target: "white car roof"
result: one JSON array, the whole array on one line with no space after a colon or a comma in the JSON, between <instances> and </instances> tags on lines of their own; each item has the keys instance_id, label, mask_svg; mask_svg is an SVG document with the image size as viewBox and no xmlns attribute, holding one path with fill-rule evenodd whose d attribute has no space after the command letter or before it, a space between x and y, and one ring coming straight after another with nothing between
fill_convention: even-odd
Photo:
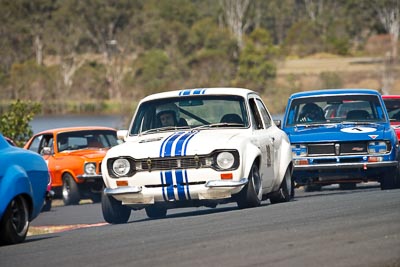
<instances>
[{"instance_id":1,"label":"white car roof","mask_svg":"<svg viewBox=\"0 0 400 267\"><path fill-rule=\"evenodd\" d=\"M176 97L180 96L193 95L236 95L244 97L248 97L246 96L251 93L259 95L258 94L258 93L252 90L243 88L223 87L219 88L204 88L188 89L184 89L165 92L153 94L143 98L141 102L143 102L156 99Z\"/></svg>"}]
</instances>

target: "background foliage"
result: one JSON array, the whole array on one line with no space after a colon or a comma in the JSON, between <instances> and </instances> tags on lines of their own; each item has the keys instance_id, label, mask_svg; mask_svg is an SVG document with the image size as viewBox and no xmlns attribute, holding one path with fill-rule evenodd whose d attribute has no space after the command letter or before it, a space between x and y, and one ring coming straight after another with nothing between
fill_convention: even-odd
<instances>
[{"instance_id":1,"label":"background foliage","mask_svg":"<svg viewBox=\"0 0 400 267\"><path fill-rule=\"evenodd\" d=\"M15 142L17 146L23 146L27 140L31 137L33 133L30 125L29 124L33 117L38 114L41 108L39 103L24 102L19 100L12 103L7 111L0 116L0 133L5 136L11 138Z\"/></svg>"},{"instance_id":2,"label":"background foliage","mask_svg":"<svg viewBox=\"0 0 400 267\"><path fill-rule=\"evenodd\" d=\"M237 86L251 88L268 97L273 110L280 111L284 109L285 96L294 90L306 90L305 86L294 76L286 77L285 85L276 81L278 65L288 58L299 58L321 53L328 53L343 56L382 56L385 51L377 50L371 55L365 49L368 40L372 36L391 32L380 22L379 15L384 6L399 10L399 0L252 0L248 1L234 0L164 0L1 0L0 5L0 95L1 103L0 112L4 112L13 100L27 100L43 103L41 113L103 113L122 112L119 107L134 106L139 99L151 93L175 89L201 87ZM344 83L338 74L322 73L318 85L339 86Z\"/></svg>"}]
</instances>

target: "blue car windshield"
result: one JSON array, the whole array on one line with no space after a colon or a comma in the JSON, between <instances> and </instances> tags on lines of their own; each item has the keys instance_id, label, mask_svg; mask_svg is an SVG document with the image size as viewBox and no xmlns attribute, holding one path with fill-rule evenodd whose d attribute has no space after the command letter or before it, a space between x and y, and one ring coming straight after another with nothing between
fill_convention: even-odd
<instances>
[{"instance_id":1,"label":"blue car windshield","mask_svg":"<svg viewBox=\"0 0 400 267\"><path fill-rule=\"evenodd\" d=\"M375 95L328 95L313 97L307 97L295 99L291 102L288 115L286 118L286 125L289 126L299 125L341 123L351 122L360 123L369 123L386 121L386 119L380 99Z\"/></svg>"},{"instance_id":2,"label":"blue car windshield","mask_svg":"<svg viewBox=\"0 0 400 267\"><path fill-rule=\"evenodd\" d=\"M180 129L190 129L198 127L209 127L217 128L222 127L226 128L233 127L248 127L249 123L244 97L227 95L218 96L202 95L200 96L185 96L153 100L142 103L138 108L130 131L130 135L135 135L139 134Z\"/></svg>"}]
</instances>

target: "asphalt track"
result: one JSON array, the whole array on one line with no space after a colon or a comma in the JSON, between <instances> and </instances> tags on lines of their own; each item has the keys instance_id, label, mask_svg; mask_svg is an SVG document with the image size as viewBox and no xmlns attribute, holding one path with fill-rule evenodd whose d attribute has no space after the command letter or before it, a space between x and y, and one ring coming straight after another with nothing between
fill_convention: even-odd
<instances>
[{"instance_id":1,"label":"asphalt track","mask_svg":"<svg viewBox=\"0 0 400 267\"><path fill-rule=\"evenodd\" d=\"M63 207L54 207L51 212L42 213L30 226L34 228L53 228L53 233L28 236L26 242L16 245L0 247L0 266L118 266L380 266L395 267L400 266L400 189L392 190L381 190L375 185L367 185L354 190L344 191L334 187L325 188L322 192L307 193L297 190L295 199L288 203L271 205L268 201L264 201L261 207L241 210L234 205L221 205L214 209L206 208L196 208L169 210L166 218L153 220L147 218L144 211L133 212L128 223L121 225L112 225L105 223L102 217L100 204L91 204Z\"/></svg>"}]
</instances>

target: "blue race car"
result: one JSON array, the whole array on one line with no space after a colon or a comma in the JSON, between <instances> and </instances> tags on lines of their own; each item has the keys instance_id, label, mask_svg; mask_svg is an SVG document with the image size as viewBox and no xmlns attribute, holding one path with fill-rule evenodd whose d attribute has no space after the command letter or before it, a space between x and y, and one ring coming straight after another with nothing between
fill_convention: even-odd
<instances>
[{"instance_id":1,"label":"blue race car","mask_svg":"<svg viewBox=\"0 0 400 267\"><path fill-rule=\"evenodd\" d=\"M50 178L46 162L39 154L20 148L10 145L0 133L0 228L0 245L13 244L22 242L25 240L29 227L29 223L40 214L46 195L47 185Z\"/></svg>"},{"instance_id":2,"label":"blue race car","mask_svg":"<svg viewBox=\"0 0 400 267\"><path fill-rule=\"evenodd\" d=\"M282 128L288 135L291 143L294 166L293 177L297 186L305 186L306 191L320 190L322 185L339 184L341 189L354 189L357 183L372 181L380 182L381 189L391 189L399 186L399 143L395 131L391 128L386 108L380 94L376 90L362 89L330 89L295 93L289 98L283 121Z\"/></svg>"}]
</instances>

